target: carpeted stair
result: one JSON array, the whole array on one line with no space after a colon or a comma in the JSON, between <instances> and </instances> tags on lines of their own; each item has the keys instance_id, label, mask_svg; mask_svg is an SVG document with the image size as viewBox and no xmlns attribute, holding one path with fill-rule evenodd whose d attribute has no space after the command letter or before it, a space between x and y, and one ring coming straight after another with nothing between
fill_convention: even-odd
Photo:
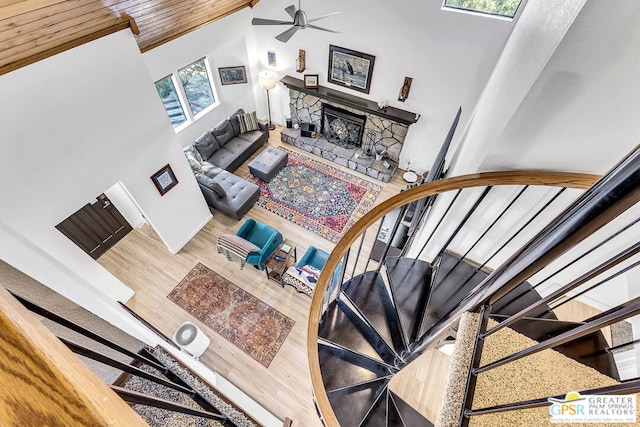
<instances>
[{"instance_id":1,"label":"carpeted stair","mask_svg":"<svg viewBox=\"0 0 640 427\"><path fill-rule=\"evenodd\" d=\"M618 384L615 380L552 349L548 349L533 355L482 373L478 377L473 404L473 409L488 407L513 402L566 394L571 391L578 391ZM458 426L464 392L479 315L467 313L460 322L442 407L435 425L441 427L449 427ZM470 426L484 427L509 426L540 426L551 425L548 406L538 408L475 416L471 418ZM503 329L487 338L484 347L481 366L533 345L535 341L508 328ZM593 427L606 424L589 423ZM497 324L490 320L489 327Z\"/></svg>"},{"instance_id":2,"label":"carpeted stair","mask_svg":"<svg viewBox=\"0 0 640 427\"><path fill-rule=\"evenodd\" d=\"M252 419L214 388L203 381L161 347L146 347L141 352L141 354L159 362L188 387L192 388L197 394L194 398L186 394L138 377L132 376L123 383L124 388L201 410L205 410L224 415L229 418L227 422L222 422L139 404L133 405L133 409L152 427L184 427L219 426L258 427L258 423ZM139 366L144 370L157 376L169 378L171 374L165 375L151 367L145 366ZM203 401L208 408L204 408L196 402L197 398Z\"/></svg>"}]
</instances>

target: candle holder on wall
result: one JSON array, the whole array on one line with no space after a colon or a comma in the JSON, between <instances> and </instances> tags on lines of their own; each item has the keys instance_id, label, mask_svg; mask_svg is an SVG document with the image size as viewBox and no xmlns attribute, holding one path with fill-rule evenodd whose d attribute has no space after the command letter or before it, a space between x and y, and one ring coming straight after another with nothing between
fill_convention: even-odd
<instances>
[{"instance_id":1,"label":"candle holder on wall","mask_svg":"<svg viewBox=\"0 0 640 427\"><path fill-rule=\"evenodd\" d=\"M408 77L405 77L403 85L401 88L400 93L398 99L398 101L403 102L408 98L412 82L412 78Z\"/></svg>"},{"instance_id":2,"label":"candle holder on wall","mask_svg":"<svg viewBox=\"0 0 640 427\"><path fill-rule=\"evenodd\" d=\"M296 71L300 73L304 72L306 64L305 63L305 57L306 55L305 50L299 49L299 54L296 60Z\"/></svg>"}]
</instances>

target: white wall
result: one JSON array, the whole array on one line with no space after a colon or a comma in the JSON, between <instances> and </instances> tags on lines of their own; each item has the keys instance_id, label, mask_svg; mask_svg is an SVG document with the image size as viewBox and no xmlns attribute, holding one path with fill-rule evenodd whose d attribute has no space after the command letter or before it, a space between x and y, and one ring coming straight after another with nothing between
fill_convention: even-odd
<instances>
[{"instance_id":1,"label":"white wall","mask_svg":"<svg viewBox=\"0 0 640 427\"><path fill-rule=\"evenodd\" d=\"M133 294L130 290L55 229L55 225L119 181L127 188L148 221L156 230L171 252L176 252L210 219L210 213L189 168L131 33L125 30L62 53L0 77L0 99L5 100L0 107L0 139L2 146L0 161L0 179L5 183L0 190L0 218L13 235L25 240L25 247L36 246L74 275L69 281L79 286L93 287L112 299L126 300ZM167 163L171 165L180 183L162 198L149 177ZM43 267L34 260L16 258L10 247L2 245L0 257L46 284L40 274Z\"/></svg>"},{"instance_id":2,"label":"white wall","mask_svg":"<svg viewBox=\"0 0 640 427\"><path fill-rule=\"evenodd\" d=\"M603 174L636 145L640 134L640 105L638 98L640 87L640 3L628 0L600 1L571 0L554 7L550 14L548 1L530 0L515 30L481 99L465 140L462 154L456 163L455 174L489 170L524 169L563 170Z\"/></svg>"},{"instance_id":3,"label":"white wall","mask_svg":"<svg viewBox=\"0 0 640 427\"><path fill-rule=\"evenodd\" d=\"M239 108L243 108L248 112L256 110L255 94L258 89L257 80L257 70L254 62L249 59L253 43L253 36L249 22L251 18L247 8L163 45L144 53L143 59L153 80L156 81L185 66L203 57L207 57L211 66L215 87L220 105L198 118L194 123L178 132L179 143L184 147ZM221 85L218 67L245 66L249 82L245 84Z\"/></svg>"},{"instance_id":4,"label":"white wall","mask_svg":"<svg viewBox=\"0 0 640 427\"><path fill-rule=\"evenodd\" d=\"M104 192L105 194L116 208L130 225L135 228L144 225L146 221L142 212L138 207L133 199L122 183L118 182Z\"/></svg>"},{"instance_id":5,"label":"white wall","mask_svg":"<svg viewBox=\"0 0 640 427\"><path fill-rule=\"evenodd\" d=\"M310 19L338 11L343 13L312 23L341 32L336 34L310 29L300 30L285 44L273 38L288 26L255 26L257 53L261 68L275 70L278 80L287 74L302 79L303 74L295 72L295 62L300 48L306 50L306 73L319 75L321 85L376 101L387 99L390 105L421 114L420 120L410 127L401 159L401 167L406 167L407 160L412 159L411 168L422 172L430 167L459 106L463 106L464 111L461 122L463 128L486 82L513 27L512 21L441 10L442 0L425 0L419 1L401 0L392 2L379 0L364 2L336 0L319 2L302 1L302 8ZM327 83L328 55L330 43L376 56L370 95ZM293 3L289 0L262 0L253 8L252 16L280 20L290 18L283 9ZM271 91L272 121L282 124L285 116L289 115L288 90L281 84ZM396 101L405 76L413 77L411 92L407 102ZM269 67L267 61L268 50L276 51L277 67Z\"/></svg>"}]
</instances>

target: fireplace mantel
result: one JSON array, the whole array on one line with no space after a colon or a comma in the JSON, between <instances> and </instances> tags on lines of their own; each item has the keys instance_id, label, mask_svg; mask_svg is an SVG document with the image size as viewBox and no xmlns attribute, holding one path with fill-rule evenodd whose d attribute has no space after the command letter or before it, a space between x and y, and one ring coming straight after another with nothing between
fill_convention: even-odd
<instances>
[{"instance_id":1,"label":"fireplace mantel","mask_svg":"<svg viewBox=\"0 0 640 427\"><path fill-rule=\"evenodd\" d=\"M304 81L290 76L285 76L280 80L286 87L324 99L335 102L375 115L406 125L410 125L417 122L421 115L411 112L392 107L387 107L383 109L379 109L376 102L329 88L320 85L317 89L304 88Z\"/></svg>"}]
</instances>

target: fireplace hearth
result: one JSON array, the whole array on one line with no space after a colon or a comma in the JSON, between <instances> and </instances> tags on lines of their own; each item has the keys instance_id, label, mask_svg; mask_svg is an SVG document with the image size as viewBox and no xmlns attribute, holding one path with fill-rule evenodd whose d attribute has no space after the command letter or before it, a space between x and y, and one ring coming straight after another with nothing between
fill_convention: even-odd
<instances>
[{"instance_id":1,"label":"fireplace hearth","mask_svg":"<svg viewBox=\"0 0 640 427\"><path fill-rule=\"evenodd\" d=\"M322 103L322 112L321 131L328 141L344 148L357 148L361 146L363 133L365 128L366 119L366 115L360 115L338 107L328 104Z\"/></svg>"},{"instance_id":2,"label":"fireplace hearth","mask_svg":"<svg viewBox=\"0 0 640 427\"><path fill-rule=\"evenodd\" d=\"M385 182L389 181L397 168L402 148L409 126L418 121L421 115L390 106L380 109L376 101L370 100L322 86L315 88L306 88L302 80L286 75L280 80L289 90L289 103L292 120L302 123L314 123L319 133L313 133L309 136L303 136L298 129L284 129L281 133L281 140L325 159ZM378 152L384 152L384 156L374 156Z\"/></svg>"}]
</instances>

